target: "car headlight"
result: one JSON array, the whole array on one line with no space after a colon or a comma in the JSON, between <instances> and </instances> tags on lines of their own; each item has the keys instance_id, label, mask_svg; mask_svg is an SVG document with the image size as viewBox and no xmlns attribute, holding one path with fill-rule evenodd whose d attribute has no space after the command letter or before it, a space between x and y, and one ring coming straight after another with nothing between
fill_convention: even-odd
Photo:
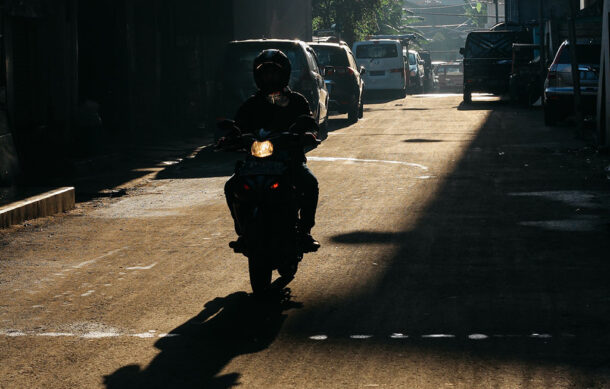
<instances>
[{"instance_id":1,"label":"car headlight","mask_svg":"<svg viewBox=\"0 0 610 389\"><path fill-rule=\"evenodd\" d=\"M259 158L263 158L268 157L272 155L274 150L273 145L269 140L268 140L261 142L257 141L253 142L252 146L251 147L251 154L256 157Z\"/></svg>"}]
</instances>

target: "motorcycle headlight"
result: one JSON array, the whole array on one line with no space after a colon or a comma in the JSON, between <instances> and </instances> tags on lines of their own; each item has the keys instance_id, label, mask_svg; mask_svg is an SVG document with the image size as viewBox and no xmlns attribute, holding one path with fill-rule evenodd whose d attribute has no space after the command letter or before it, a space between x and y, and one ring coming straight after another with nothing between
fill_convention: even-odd
<instances>
[{"instance_id":1,"label":"motorcycle headlight","mask_svg":"<svg viewBox=\"0 0 610 389\"><path fill-rule=\"evenodd\" d=\"M253 142L253 143L251 147L251 154L256 157L259 158L263 158L271 156L273 153L273 144L269 141L268 140L261 142L257 141Z\"/></svg>"}]
</instances>

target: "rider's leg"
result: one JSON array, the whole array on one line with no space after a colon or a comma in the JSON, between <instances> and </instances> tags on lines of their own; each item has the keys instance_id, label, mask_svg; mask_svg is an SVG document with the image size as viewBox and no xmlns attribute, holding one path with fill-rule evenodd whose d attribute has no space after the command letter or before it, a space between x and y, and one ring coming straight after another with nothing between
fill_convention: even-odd
<instances>
[{"instance_id":1,"label":"rider's leg","mask_svg":"<svg viewBox=\"0 0 610 389\"><path fill-rule=\"evenodd\" d=\"M311 230L315 224L315 218L319 194L319 189L318 182L315 176L305 164L298 166L295 172L295 183L298 189L303 195L299 204L300 208L299 232L301 233L305 249L310 250L317 250L321 245L311 235Z\"/></svg>"}]
</instances>

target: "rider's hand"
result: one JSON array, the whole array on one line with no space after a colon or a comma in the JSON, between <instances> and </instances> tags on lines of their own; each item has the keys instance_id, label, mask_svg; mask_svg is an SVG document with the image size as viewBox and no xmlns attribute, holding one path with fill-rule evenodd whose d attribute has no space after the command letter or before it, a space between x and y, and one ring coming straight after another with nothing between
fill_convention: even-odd
<instances>
[{"instance_id":1,"label":"rider's hand","mask_svg":"<svg viewBox=\"0 0 610 389\"><path fill-rule=\"evenodd\" d=\"M310 146L317 145L318 143L316 136L312 133L310 132L307 132L300 134L300 143L304 146Z\"/></svg>"}]
</instances>

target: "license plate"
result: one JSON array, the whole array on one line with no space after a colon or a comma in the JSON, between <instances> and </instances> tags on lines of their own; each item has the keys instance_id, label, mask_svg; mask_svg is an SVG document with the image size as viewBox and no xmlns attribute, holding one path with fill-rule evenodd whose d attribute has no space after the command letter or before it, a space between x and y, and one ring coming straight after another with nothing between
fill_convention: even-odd
<instances>
[{"instance_id":1,"label":"license plate","mask_svg":"<svg viewBox=\"0 0 610 389\"><path fill-rule=\"evenodd\" d=\"M286 167L284 163L279 162L275 161L253 160L248 160L244 165L239 171L239 175L243 176L264 175L281 175L285 171Z\"/></svg>"}]
</instances>

